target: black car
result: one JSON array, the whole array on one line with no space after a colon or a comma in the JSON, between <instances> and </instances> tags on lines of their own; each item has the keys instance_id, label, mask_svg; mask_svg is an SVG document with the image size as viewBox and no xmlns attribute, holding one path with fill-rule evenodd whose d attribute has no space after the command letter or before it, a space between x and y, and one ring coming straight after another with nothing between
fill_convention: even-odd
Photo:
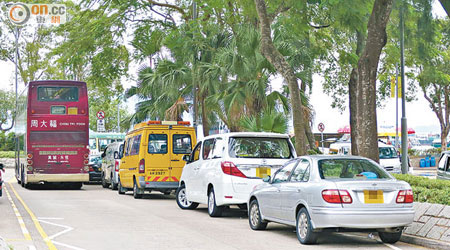
<instances>
[{"instance_id":1,"label":"black car","mask_svg":"<svg viewBox=\"0 0 450 250\"><path fill-rule=\"evenodd\" d=\"M102 173L102 159L100 155L92 155L90 156L89 157L89 162L88 167L89 165L89 181L92 182L101 182L102 178L101 179Z\"/></svg>"}]
</instances>

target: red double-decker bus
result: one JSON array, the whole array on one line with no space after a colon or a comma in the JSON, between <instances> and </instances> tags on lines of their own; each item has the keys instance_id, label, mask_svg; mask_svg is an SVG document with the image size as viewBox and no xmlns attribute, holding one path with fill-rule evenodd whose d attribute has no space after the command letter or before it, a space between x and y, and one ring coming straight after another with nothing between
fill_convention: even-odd
<instances>
[{"instance_id":1,"label":"red double-decker bus","mask_svg":"<svg viewBox=\"0 0 450 250\"><path fill-rule=\"evenodd\" d=\"M34 183L48 183L53 182L70 184L74 188L81 188L83 182L89 181L88 164L89 151L88 147L89 133L89 121L87 87L85 82L52 80L53 81L34 81L29 83L19 98L15 128L16 138L16 178L24 188Z\"/></svg>"}]
</instances>

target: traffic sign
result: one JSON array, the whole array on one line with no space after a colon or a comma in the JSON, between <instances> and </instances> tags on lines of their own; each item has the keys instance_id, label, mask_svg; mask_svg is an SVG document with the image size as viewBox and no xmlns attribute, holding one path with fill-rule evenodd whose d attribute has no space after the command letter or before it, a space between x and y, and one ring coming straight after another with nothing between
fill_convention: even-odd
<instances>
[{"instance_id":1,"label":"traffic sign","mask_svg":"<svg viewBox=\"0 0 450 250\"><path fill-rule=\"evenodd\" d=\"M105 112L101 110L97 112L97 118L100 119L104 119L105 117Z\"/></svg>"},{"instance_id":2,"label":"traffic sign","mask_svg":"<svg viewBox=\"0 0 450 250\"><path fill-rule=\"evenodd\" d=\"M105 126L105 121L102 119L98 119L97 122L97 131L100 132L104 132L106 131Z\"/></svg>"},{"instance_id":3,"label":"traffic sign","mask_svg":"<svg viewBox=\"0 0 450 250\"><path fill-rule=\"evenodd\" d=\"M318 130L321 132L323 132L325 128L325 125L323 123L319 123L318 126Z\"/></svg>"}]
</instances>

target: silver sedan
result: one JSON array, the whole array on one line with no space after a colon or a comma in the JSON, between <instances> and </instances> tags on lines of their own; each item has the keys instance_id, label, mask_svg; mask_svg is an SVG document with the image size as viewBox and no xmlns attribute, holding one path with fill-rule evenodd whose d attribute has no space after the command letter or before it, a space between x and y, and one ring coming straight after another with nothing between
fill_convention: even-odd
<instances>
[{"instance_id":1,"label":"silver sedan","mask_svg":"<svg viewBox=\"0 0 450 250\"><path fill-rule=\"evenodd\" d=\"M403 181L398 181L373 161L363 157L351 156L328 156L318 155L299 157L288 162L271 177L264 178L264 183L255 187L248 200L250 227L254 230L262 230L266 228L268 222L275 222L295 226L298 239L303 244L315 244L321 231L376 231L384 243L396 243L400 238L404 227L413 222L414 215L413 202L413 195L410 185Z\"/></svg>"}]
</instances>

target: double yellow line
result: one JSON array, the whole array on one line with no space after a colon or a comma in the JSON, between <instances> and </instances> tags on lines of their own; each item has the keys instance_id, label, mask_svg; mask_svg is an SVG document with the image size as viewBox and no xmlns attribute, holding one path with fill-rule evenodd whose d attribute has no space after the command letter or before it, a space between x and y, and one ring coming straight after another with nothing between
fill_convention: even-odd
<instances>
[{"instance_id":1,"label":"double yellow line","mask_svg":"<svg viewBox=\"0 0 450 250\"><path fill-rule=\"evenodd\" d=\"M31 218L34 223L35 227L40 234L42 238L47 245L49 250L57 250L57 249L43 229L36 217L29 207L26 204L16 191L11 183L8 183L11 189L15 195L27 212ZM17 208L11 198L10 200L12 204L17 218L18 218L21 228L26 240L31 240L31 237L23 222L22 216L20 214L17 209ZM11 197L8 191L6 191L9 198Z\"/></svg>"}]
</instances>

